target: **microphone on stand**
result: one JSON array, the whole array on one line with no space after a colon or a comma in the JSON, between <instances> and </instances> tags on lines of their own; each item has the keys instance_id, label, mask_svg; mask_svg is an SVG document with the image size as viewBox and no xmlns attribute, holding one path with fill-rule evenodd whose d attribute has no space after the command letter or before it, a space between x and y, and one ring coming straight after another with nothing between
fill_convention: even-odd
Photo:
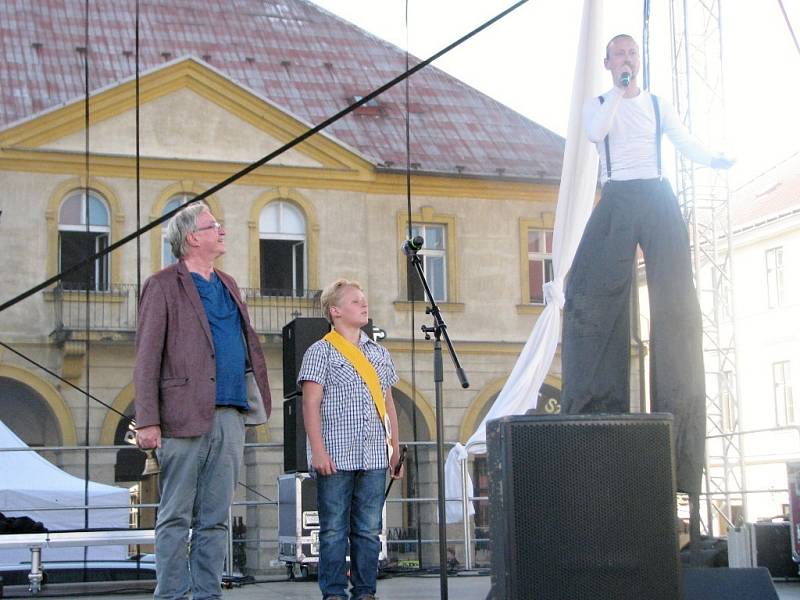
<instances>
[{"instance_id":1,"label":"microphone on stand","mask_svg":"<svg viewBox=\"0 0 800 600\"><path fill-rule=\"evenodd\" d=\"M404 255L409 256L415 255L423 246L424 240L422 236L416 236L405 241L404 241L401 247L401 250Z\"/></svg>"},{"instance_id":2,"label":"microphone on stand","mask_svg":"<svg viewBox=\"0 0 800 600\"><path fill-rule=\"evenodd\" d=\"M628 87L630 83L631 79L631 74L628 72L623 72L620 78L623 87Z\"/></svg>"}]
</instances>

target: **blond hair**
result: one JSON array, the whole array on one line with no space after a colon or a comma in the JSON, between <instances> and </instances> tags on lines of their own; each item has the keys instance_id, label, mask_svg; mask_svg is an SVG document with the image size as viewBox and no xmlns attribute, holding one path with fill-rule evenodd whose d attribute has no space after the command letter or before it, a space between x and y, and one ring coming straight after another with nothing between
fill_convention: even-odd
<instances>
[{"instance_id":1,"label":"blond hair","mask_svg":"<svg viewBox=\"0 0 800 600\"><path fill-rule=\"evenodd\" d=\"M363 291L363 289L358 281L339 278L325 287L322 292L320 298L323 315L332 325L333 321L330 312L331 307L337 306L341 300L344 293L347 288L354 288Z\"/></svg>"}]
</instances>

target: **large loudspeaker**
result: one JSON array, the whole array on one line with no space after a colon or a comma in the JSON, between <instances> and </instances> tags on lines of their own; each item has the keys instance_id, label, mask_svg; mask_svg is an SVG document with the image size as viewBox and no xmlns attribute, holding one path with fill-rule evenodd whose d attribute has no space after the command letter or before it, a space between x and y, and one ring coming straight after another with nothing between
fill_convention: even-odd
<instances>
[{"instance_id":1,"label":"large loudspeaker","mask_svg":"<svg viewBox=\"0 0 800 600\"><path fill-rule=\"evenodd\" d=\"M304 354L309 347L324 336L331 329L326 318L305 317L293 319L282 328L283 352L283 384L285 401L283 407L284 457L284 471L288 473L308 471L306 452L306 437L302 412L302 396L296 382L297 375L301 367Z\"/></svg>"},{"instance_id":2,"label":"large loudspeaker","mask_svg":"<svg viewBox=\"0 0 800 600\"><path fill-rule=\"evenodd\" d=\"M774 586L768 569L761 567L759 568L685 568L683 572L683 600L780 600Z\"/></svg>"},{"instance_id":3,"label":"large loudspeaker","mask_svg":"<svg viewBox=\"0 0 800 600\"><path fill-rule=\"evenodd\" d=\"M303 399L302 394L297 394L289 398L285 399L283 407L284 431L284 472L288 473L299 472L307 472L309 468L306 450L306 435L303 418Z\"/></svg>"},{"instance_id":4,"label":"large loudspeaker","mask_svg":"<svg viewBox=\"0 0 800 600\"><path fill-rule=\"evenodd\" d=\"M492 599L568 600L675 600L680 597L673 451L670 414L632 415L539 415L504 417L487 423L488 468L490 480L490 522L492 562Z\"/></svg>"},{"instance_id":5,"label":"large loudspeaker","mask_svg":"<svg viewBox=\"0 0 800 600\"><path fill-rule=\"evenodd\" d=\"M798 567L792 557L791 526L789 522L765 522L765 523L753 523L757 555L756 560L757 566L767 568L772 577L794 578L798 576Z\"/></svg>"},{"instance_id":6,"label":"large loudspeaker","mask_svg":"<svg viewBox=\"0 0 800 600\"><path fill-rule=\"evenodd\" d=\"M325 318L317 317L304 317L294 319L285 325L282 330L283 354L283 383L284 397L288 398L300 392L295 381L302 364L303 355L310 346L328 333L330 326Z\"/></svg>"}]
</instances>

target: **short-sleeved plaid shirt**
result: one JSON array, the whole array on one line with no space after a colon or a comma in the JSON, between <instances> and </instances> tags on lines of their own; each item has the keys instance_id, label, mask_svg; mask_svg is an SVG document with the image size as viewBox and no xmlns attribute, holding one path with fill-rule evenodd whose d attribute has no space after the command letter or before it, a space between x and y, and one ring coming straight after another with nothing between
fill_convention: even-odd
<instances>
[{"instance_id":1,"label":"short-sleeved plaid shirt","mask_svg":"<svg viewBox=\"0 0 800 600\"><path fill-rule=\"evenodd\" d=\"M298 382L313 381L323 386L323 395L320 409L322 436L327 451L338 470L348 471L388 468L386 436L372 397L366 385L347 359L325 340L320 340L308 348L304 356L301 369L297 378ZM389 352L362 332L358 346L376 370L384 393L398 380ZM311 446L307 443L307 453L311 464Z\"/></svg>"}]
</instances>

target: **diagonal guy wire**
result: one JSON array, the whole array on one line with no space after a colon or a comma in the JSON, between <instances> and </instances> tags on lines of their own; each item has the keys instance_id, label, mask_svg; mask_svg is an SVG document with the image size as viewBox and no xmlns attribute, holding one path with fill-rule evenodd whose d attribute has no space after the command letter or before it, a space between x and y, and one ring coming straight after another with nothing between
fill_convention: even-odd
<instances>
[{"instance_id":1,"label":"diagonal guy wire","mask_svg":"<svg viewBox=\"0 0 800 600\"><path fill-rule=\"evenodd\" d=\"M65 276L102 257L160 225L186 206L202 200L241 178L314 135L427 66L432 62L525 4L529 0L521 0L431 56L375 90L264 157L159 218L82 261L59 273L0 305L0 313L50 285L59 281ZM27 356L0 340L1 346L65 384L87 396L130 422L132 418L62 377L44 365ZM257 495L269 500L266 496L241 482L237 483Z\"/></svg>"},{"instance_id":2,"label":"diagonal guy wire","mask_svg":"<svg viewBox=\"0 0 800 600\"><path fill-rule=\"evenodd\" d=\"M193 198L183 205L176 208L84 260L59 273L0 305L0 313L37 292L59 281L65 276L106 255L166 221L185 206L202 200L226 187L290 149L306 140L427 66L435 60L490 26L527 2L529 0L521 0L462 37L373 91L359 100L313 127L291 141Z\"/></svg>"},{"instance_id":3,"label":"diagonal guy wire","mask_svg":"<svg viewBox=\"0 0 800 600\"><path fill-rule=\"evenodd\" d=\"M25 355L4 342L0 341L0 345L24 360L47 373L61 382L76 390L82 394L86 394L90 398L129 421L132 421L131 417L125 415L121 412L105 402L90 394L85 390L59 375L44 365Z\"/></svg>"}]
</instances>

